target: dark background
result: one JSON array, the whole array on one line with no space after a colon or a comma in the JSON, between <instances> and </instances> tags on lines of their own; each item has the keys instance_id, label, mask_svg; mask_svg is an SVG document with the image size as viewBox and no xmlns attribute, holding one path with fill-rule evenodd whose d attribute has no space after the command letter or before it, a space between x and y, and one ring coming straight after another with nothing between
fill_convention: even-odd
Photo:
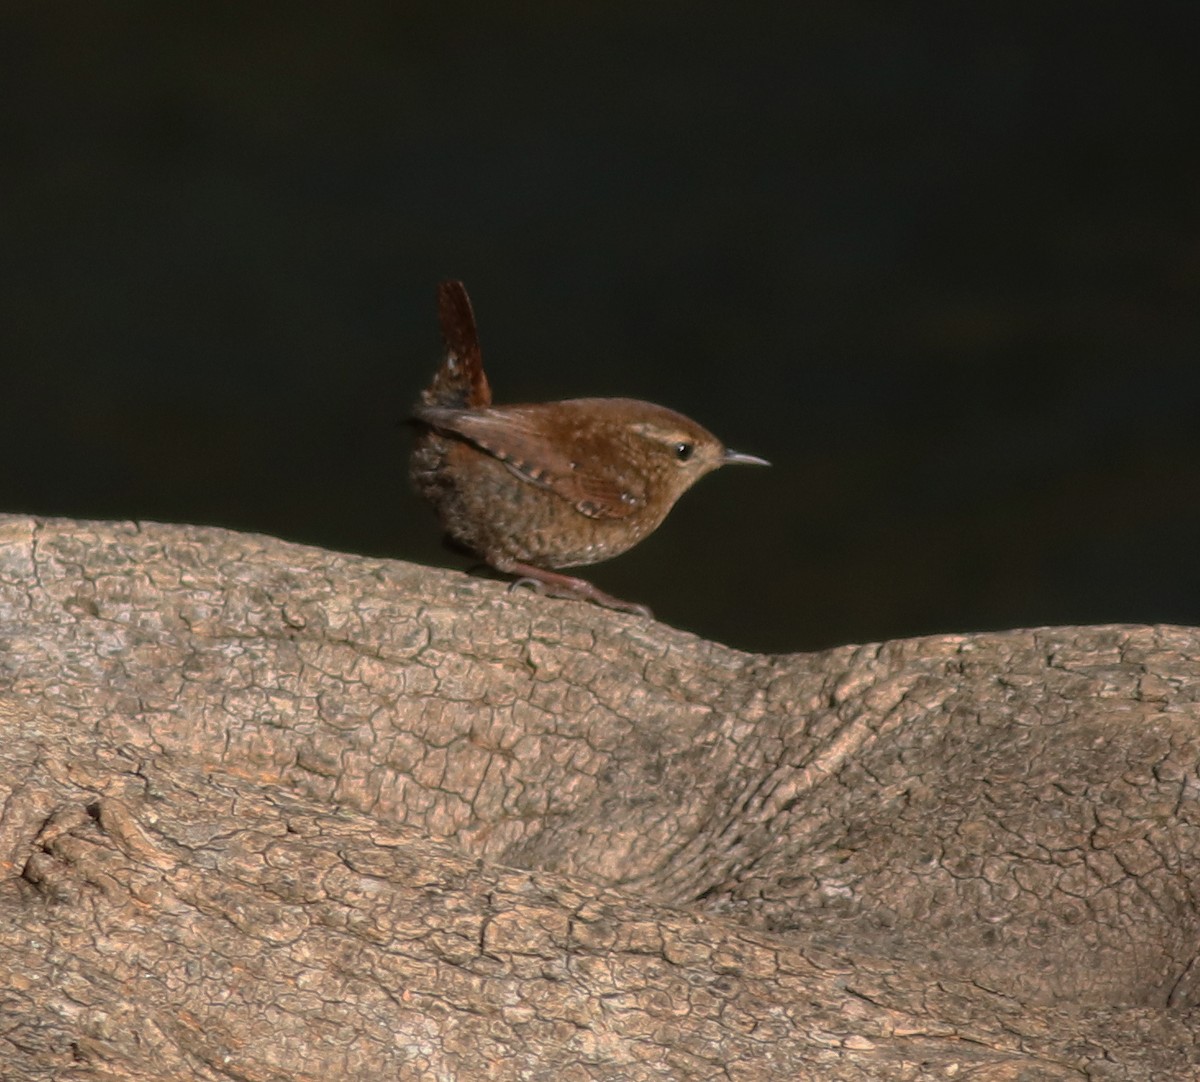
<instances>
[{"instance_id":1,"label":"dark background","mask_svg":"<svg viewBox=\"0 0 1200 1082\"><path fill-rule=\"evenodd\" d=\"M0 16L0 510L213 523L354 551L450 565L431 515L406 488L407 433L397 423L439 360L433 287L444 276L467 281L498 402L609 394L650 399L691 414L733 446L771 458L773 470L726 470L703 481L639 549L586 573L604 589L651 605L663 620L747 649L792 650L923 633L1071 622L1200 620L1200 421L1199 4L1087 3L522 4L164 4L5 3Z\"/></svg>"}]
</instances>

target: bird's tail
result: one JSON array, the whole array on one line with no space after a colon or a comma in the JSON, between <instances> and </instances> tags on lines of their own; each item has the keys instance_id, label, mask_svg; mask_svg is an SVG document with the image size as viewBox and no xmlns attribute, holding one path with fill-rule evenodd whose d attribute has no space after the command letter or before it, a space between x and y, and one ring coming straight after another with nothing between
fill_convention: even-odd
<instances>
[{"instance_id":1,"label":"bird's tail","mask_svg":"<svg viewBox=\"0 0 1200 1082\"><path fill-rule=\"evenodd\" d=\"M489 384L484 372L476 325L469 297L462 281L446 280L438 285L438 306L440 326L445 348L443 360L431 383L421 394L421 405L443 408L482 408L490 405L492 398Z\"/></svg>"}]
</instances>

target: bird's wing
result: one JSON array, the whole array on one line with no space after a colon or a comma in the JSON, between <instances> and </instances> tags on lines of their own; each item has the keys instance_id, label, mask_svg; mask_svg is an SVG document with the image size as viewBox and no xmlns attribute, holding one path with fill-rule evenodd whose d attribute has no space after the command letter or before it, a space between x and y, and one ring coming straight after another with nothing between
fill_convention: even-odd
<instances>
[{"instance_id":1,"label":"bird's wing","mask_svg":"<svg viewBox=\"0 0 1200 1082\"><path fill-rule=\"evenodd\" d=\"M647 497L645 482L631 471L614 467L599 451L581 440L572 440L570 433L559 433L559 439L548 439L541 424L541 412L535 407L516 406L469 410L419 406L414 418L445 434L463 439L505 464L520 479L554 492L583 514L593 518L625 518L645 506Z\"/></svg>"}]
</instances>

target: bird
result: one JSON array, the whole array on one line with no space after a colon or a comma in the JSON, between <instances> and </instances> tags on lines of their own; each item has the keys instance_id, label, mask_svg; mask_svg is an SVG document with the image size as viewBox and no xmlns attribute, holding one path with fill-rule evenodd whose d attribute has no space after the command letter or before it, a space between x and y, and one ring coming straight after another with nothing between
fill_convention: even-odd
<instances>
[{"instance_id":1,"label":"bird","mask_svg":"<svg viewBox=\"0 0 1200 1082\"><path fill-rule=\"evenodd\" d=\"M449 539L497 571L517 577L511 586L528 586L552 596L584 600L617 610L650 616L647 606L624 601L562 570L597 563L623 553L657 529L678 499L703 476L727 464L770 465L765 459L728 449L700 424L667 407L627 398L586 398L527 404L493 405L470 298L461 280L446 280L438 285L438 313L445 354L431 382L420 394L410 419L417 432L409 465L412 485L433 507Z\"/></svg>"}]
</instances>

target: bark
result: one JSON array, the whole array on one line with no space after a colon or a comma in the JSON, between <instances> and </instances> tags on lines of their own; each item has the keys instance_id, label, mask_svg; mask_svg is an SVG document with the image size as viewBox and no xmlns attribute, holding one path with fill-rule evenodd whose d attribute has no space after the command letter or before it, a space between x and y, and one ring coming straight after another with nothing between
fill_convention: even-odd
<instances>
[{"instance_id":1,"label":"bark","mask_svg":"<svg viewBox=\"0 0 1200 1082\"><path fill-rule=\"evenodd\" d=\"M791 656L750 656L640 618L397 562L342 555L215 529L0 518L0 1078L23 1079L782 1079L1161 1080L1199 1077L1197 857L1200 852L1200 630L1165 627L1092 627L945 636Z\"/></svg>"}]
</instances>

